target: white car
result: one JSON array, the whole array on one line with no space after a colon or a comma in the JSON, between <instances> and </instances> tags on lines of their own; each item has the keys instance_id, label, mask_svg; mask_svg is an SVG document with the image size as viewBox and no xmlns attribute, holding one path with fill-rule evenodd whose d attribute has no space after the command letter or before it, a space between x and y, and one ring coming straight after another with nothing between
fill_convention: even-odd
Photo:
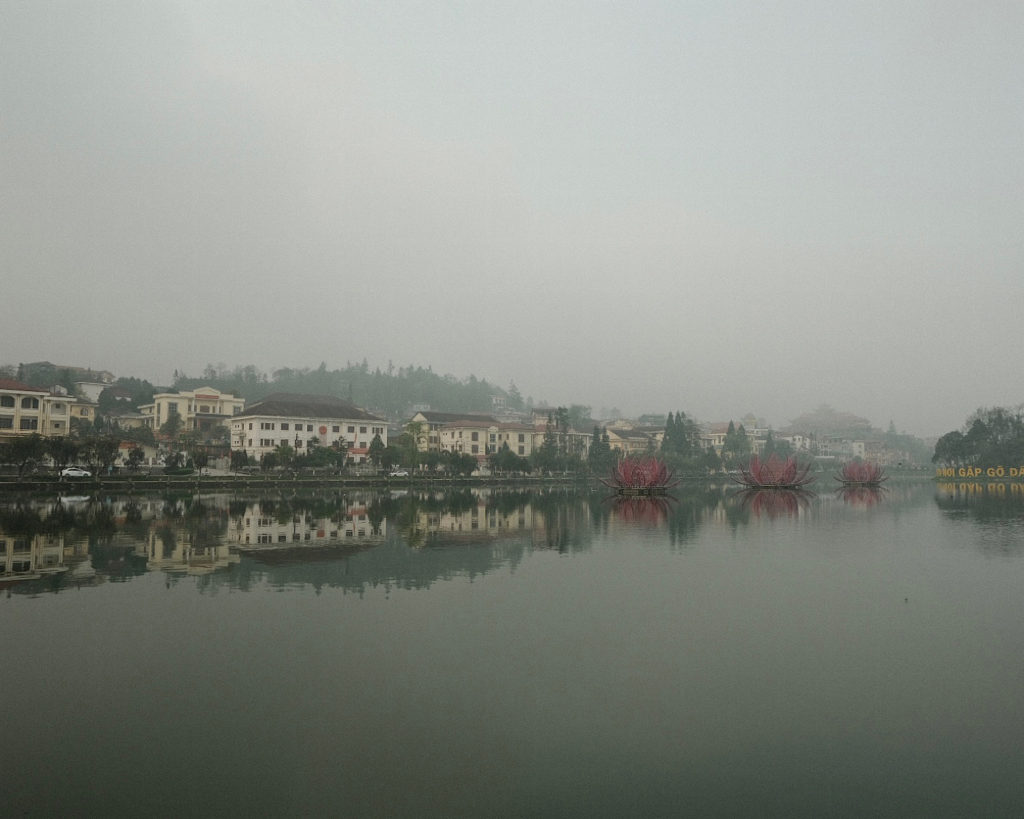
<instances>
[{"instance_id":1,"label":"white car","mask_svg":"<svg viewBox=\"0 0 1024 819\"><path fill-rule=\"evenodd\" d=\"M394 469L389 474L390 477L408 477L410 473L406 470L402 469Z\"/></svg>"},{"instance_id":2,"label":"white car","mask_svg":"<svg viewBox=\"0 0 1024 819\"><path fill-rule=\"evenodd\" d=\"M92 473L78 466L71 466L62 470L60 474L61 478L88 478L92 477Z\"/></svg>"}]
</instances>

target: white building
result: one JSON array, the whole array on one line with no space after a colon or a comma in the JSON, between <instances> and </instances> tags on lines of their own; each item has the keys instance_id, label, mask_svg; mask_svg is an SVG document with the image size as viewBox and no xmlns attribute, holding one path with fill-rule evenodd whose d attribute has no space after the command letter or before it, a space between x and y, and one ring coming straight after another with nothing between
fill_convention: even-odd
<instances>
[{"instance_id":1,"label":"white building","mask_svg":"<svg viewBox=\"0 0 1024 819\"><path fill-rule=\"evenodd\" d=\"M379 436L383 445L387 445L387 421L343 400L329 396L277 393L259 401L231 420L231 447L233 451L243 451L251 459L260 460L279 446L286 445L292 447L298 455L307 453L312 441L319 446L331 446L340 440L345 442L351 460L357 464L366 461L369 448L375 436Z\"/></svg>"}]
</instances>

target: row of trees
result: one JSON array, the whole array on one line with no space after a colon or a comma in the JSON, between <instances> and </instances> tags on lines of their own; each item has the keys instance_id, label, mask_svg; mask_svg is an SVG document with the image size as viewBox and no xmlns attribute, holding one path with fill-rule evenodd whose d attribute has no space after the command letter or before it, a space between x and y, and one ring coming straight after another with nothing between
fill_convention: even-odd
<instances>
[{"instance_id":1,"label":"row of trees","mask_svg":"<svg viewBox=\"0 0 1024 819\"><path fill-rule=\"evenodd\" d=\"M697 421L680 411L675 413L669 413L660 450L660 454L672 469L681 474L710 474L724 469L735 469L745 466L749 461L753 452L753 443L743 424L737 425L731 420L724 438L721 455L712 446L702 447L700 439L700 429ZM785 457L793 453L789 442L776 440L770 431L766 439L762 456L767 457L773 454Z\"/></svg>"},{"instance_id":2,"label":"row of trees","mask_svg":"<svg viewBox=\"0 0 1024 819\"><path fill-rule=\"evenodd\" d=\"M107 435L93 435L81 438L63 437L46 438L34 432L30 435L16 437L0 445L0 462L16 465L19 480L24 476L25 472L47 461L51 462L57 472L72 464L85 464L94 471L109 471L119 454L120 437ZM128 458L138 464L143 458L142 450L136 447L129 451Z\"/></svg>"},{"instance_id":3,"label":"row of trees","mask_svg":"<svg viewBox=\"0 0 1024 819\"><path fill-rule=\"evenodd\" d=\"M932 462L955 466L977 466L982 467L1009 466L1018 467L1024 464L1024 406L1013 409L999 407L979 409L968 418L961 430L952 431L942 436L936 444Z\"/></svg>"}]
</instances>

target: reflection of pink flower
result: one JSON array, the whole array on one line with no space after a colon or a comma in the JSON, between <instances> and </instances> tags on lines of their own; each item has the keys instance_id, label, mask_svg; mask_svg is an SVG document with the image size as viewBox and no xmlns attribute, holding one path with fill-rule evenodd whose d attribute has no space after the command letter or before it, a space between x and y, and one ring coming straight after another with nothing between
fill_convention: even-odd
<instances>
[{"instance_id":1,"label":"reflection of pink flower","mask_svg":"<svg viewBox=\"0 0 1024 819\"><path fill-rule=\"evenodd\" d=\"M659 458L652 456L630 456L618 462L612 472L611 477L601 479L605 485L621 490L643 490L664 489L674 486L677 482L673 480L673 473Z\"/></svg>"},{"instance_id":2,"label":"reflection of pink flower","mask_svg":"<svg viewBox=\"0 0 1024 819\"><path fill-rule=\"evenodd\" d=\"M752 488L771 488L790 489L800 487L812 482L814 478L809 476L811 463L800 465L792 455L784 460L774 453L764 462L756 455L752 457L747 467L741 469L737 482Z\"/></svg>"},{"instance_id":3,"label":"reflection of pink flower","mask_svg":"<svg viewBox=\"0 0 1024 819\"><path fill-rule=\"evenodd\" d=\"M806 507L814 495L808 491L797 489L783 489L773 488L769 489L751 488L740 493L743 504L749 507L754 514L759 517L763 515L772 518L783 516L796 516L802 508Z\"/></svg>"},{"instance_id":4,"label":"reflection of pink flower","mask_svg":"<svg viewBox=\"0 0 1024 819\"><path fill-rule=\"evenodd\" d=\"M877 485L887 479L884 473L884 468L876 464L864 462L851 462L844 465L836 479L845 484L872 485Z\"/></svg>"},{"instance_id":5,"label":"reflection of pink flower","mask_svg":"<svg viewBox=\"0 0 1024 819\"><path fill-rule=\"evenodd\" d=\"M669 502L665 496L653 497L632 497L628 498L616 497L614 508L617 515L627 522L653 526L659 526L667 520L669 511Z\"/></svg>"},{"instance_id":6,"label":"reflection of pink flower","mask_svg":"<svg viewBox=\"0 0 1024 819\"><path fill-rule=\"evenodd\" d=\"M844 502L856 506L871 507L882 501L884 497L883 493L888 490L879 487L865 484L847 484L837 490Z\"/></svg>"}]
</instances>

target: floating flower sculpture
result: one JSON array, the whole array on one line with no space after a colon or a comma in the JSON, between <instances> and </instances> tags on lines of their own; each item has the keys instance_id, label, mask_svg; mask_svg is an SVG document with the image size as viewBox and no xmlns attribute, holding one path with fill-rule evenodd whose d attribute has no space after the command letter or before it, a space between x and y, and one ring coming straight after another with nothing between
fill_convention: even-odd
<instances>
[{"instance_id":1,"label":"floating flower sculpture","mask_svg":"<svg viewBox=\"0 0 1024 819\"><path fill-rule=\"evenodd\" d=\"M756 455L752 457L747 467L740 470L740 474L736 481L750 488L773 489L795 489L810 483L815 479L809 475L811 463L800 465L792 455L784 460L773 453L768 459L763 461Z\"/></svg>"},{"instance_id":2,"label":"floating flower sculpture","mask_svg":"<svg viewBox=\"0 0 1024 819\"><path fill-rule=\"evenodd\" d=\"M673 480L673 473L659 458L652 456L630 456L617 463L610 477L601 479L604 484L622 493L639 494L647 494L661 492L676 485L678 481Z\"/></svg>"},{"instance_id":3,"label":"floating flower sculpture","mask_svg":"<svg viewBox=\"0 0 1024 819\"><path fill-rule=\"evenodd\" d=\"M835 477L846 486L878 486L888 478L884 474L884 468L876 464L864 462L851 462L843 465L840 474Z\"/></svg>"}]
</instances>

